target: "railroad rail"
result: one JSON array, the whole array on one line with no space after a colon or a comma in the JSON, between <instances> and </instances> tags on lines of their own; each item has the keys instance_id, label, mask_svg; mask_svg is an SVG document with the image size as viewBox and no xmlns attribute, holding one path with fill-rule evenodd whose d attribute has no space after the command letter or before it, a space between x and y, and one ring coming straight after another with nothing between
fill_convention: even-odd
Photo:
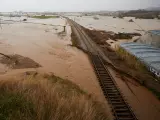
<instances>
[{"instance_id":1,"label":"railroad rail","mask_svg":"<svg viewBox=\"0 0 160 120\"><path fill-rule=\"evenodd\" d=\"M106 68L100 56L91 52L89 52L89 56L91 60L100 85L104 95L107 100L111 106L114 118L116 118L113 120L138 120L134 114L131 108L128 104L124 99L122 94L117 86L115 81L108 70L108 68ZM86 45L88 50L90 51L94 51L94 50L93 46L91 45L90 41L87 40L87 38L81 30L79 25L78 27L78 24L71 20L69 20L72 25L76 28L78 33L82 36L83 40ZM93 50L91 50L92 48Z\"/></svg>"},{"instance_id":2,"label":"railroad rail","mask_svg":"<svg viewBox=\"0 0 160 120\"><path fill-rule=\"evenodd\" d=\"M77 23L72 20L68 19L70 21L70 25L71 24L75 27L77 31L81 36L82 37L81 42L82 40L85 45L87 49L88 52L89 50L89 52L98 54L96 50L94 49L93 44L92 45L83 31L82 32L81 26L77 24Z\"/></svg>"},{"instance_id":3,"label":"railroad rail","mask_svg":"<svg viewBox=\"0 0 160 120\"><path fill-rule=\"evenodd\" d=\"M115 120L137 120L137 119L130 107L124 99L123 96L119 90L114 80L107 69L103 63L103 62L99 56L97 55L90 54L90 57L92 61L94 68L95 71L99 80L99 84L100 84L102 90L105 97L108 101L111 106L113 114L115 118Z\"/></svg>"}]
</instances>

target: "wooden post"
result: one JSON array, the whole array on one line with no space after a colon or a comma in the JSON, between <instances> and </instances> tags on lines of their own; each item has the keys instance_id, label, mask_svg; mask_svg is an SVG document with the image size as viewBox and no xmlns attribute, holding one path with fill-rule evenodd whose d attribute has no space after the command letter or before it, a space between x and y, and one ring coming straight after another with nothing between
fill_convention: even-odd
<instances>
[{"instance_id":1,"label":"wooden post","mask_svg":"<svg viewBox=\"0 0 160 120\"><path fill-rule=\"evenodd\" d=\"M63 26L64 29L63 30L64 33L66 30L66 26Z\"/></svg>"}]
</instances>

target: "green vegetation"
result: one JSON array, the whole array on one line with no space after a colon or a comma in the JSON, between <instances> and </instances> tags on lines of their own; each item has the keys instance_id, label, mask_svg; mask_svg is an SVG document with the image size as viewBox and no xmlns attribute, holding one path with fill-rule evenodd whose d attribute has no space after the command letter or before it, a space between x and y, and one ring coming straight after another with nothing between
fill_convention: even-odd
<instances>
[{"instance_id":1,"label":"green vegetation","mask_svg":"<svg viewBox=\"0 0 160 120\"><path fill-rule=\"evenodd\" d=\"M0 120L22 120L35 119L35 114L33 113L35 113L33 108L33 104L24 98L24 96L20 94L9 92L11 93L6 92L2 92L1 90L0 99Z\"/></svg>"},{"instance_id":2,"label":"green vegetation","mask_svg":"<svg viewBox=\"0 0 160 120\"><path fill-rule=\"evenodd\" d=\"M76 40L72 38L71 40L72 44L72 46L77 46L78 45Z\"/></svg>"},{"instance_id":3,"label":"green vegetation","mask_svg":"<svg viewBox=\"0 0 160 120\"><path fill-rule=\"evenodd\" d=\"M48 16L43 15L39 16L32 16L32 18L43 19L55 18L59 18L59 16Z\"/></svg>"},{"instance_id":4,"label":"green vegetation","mask_svg":"<svg viewBox=\"0 0 160 120\"><path fill-rule=\"evenodd\" d=\"M156 17L150 16L139 16L135 17L135 19L154 19Z\"/></svg>"},{"instance_id":5,"label":"green vegetation","mask_svg":"<svg viewBox=\"0 0 160 120\"><path fill-rule=\"evenodd\" d=\"M123 16L128 17L135 17L137 19L153 19L157 17L158 14L159 16L159 12L157 11L153 11L139 10L133 10L123 13Z\"/></svg>"},{"instance_id":6,"label":"green vegetation","mask_svg":"<svg viewBox=\"0 0 160 120\"><path fill-rule=\"evenodd\" d=\"M123 19L125 17L121 16L118 16L118 18Z\"/></svg>"},{"instance_id":7,"label":"green vegetation","mask_svg":"<svg viewBox=\"0 0 160 120\"><path fill-rule=\"evenodd\" d=\"M7 80L0 80L0 120L108 120L105 105L97 101L93 97L82 90L76 85L70 81L54 76L56 75L50 74L52 75L44 74L44 75L36 73L31 73L27 72L25 77L14 80L12 78Z\"/></svg>"},{"instance_id":8,"label":"green vegetation","mask_svg":"<svg viewBox=\"0 0 160 120\"><path fill-rule=\"evenodd\" d=\"M122 48L119 47L116 51L121 58L128 64L130 68L137 70L141 72L146 72L147 70L144 64L139 61L136 57L132 55Z\"/></svg>"},{"instance_id":9,"label":"green vegetation","mask_svg":"<svg viewBox=\"0 0 160 120\"><path fill-rule=\"evenodd\" d=\"M118 18L123 19L124 17L124 15L123 14L119 14L118 17Z\"/></svg>"},{"instance_id":10,"label":"green vegetation","mask_svg":"<svg viewBox=\"0 0 160 120\"><path fill-rule=\"evenodd\" d=\"M95 16L92 18L95 20L99 20L99 18Z\"/></svg>"}]
</instances>

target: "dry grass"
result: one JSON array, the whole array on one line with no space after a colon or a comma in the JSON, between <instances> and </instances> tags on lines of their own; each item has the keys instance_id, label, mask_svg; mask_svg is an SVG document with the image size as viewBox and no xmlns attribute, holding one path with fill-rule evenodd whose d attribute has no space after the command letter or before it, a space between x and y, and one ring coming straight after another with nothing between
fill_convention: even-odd
<instances>
[{"instance_id":1,"label":"dry grass","mask_svg":"<svg viewBox=\"0 0 160 120\"><path fill-rule=\"evenodd\" d=\"M106 109L102 104L97 101L90 95L89 95L78 87L78 86L67 80L64 80L60 78L53 75L41 75L37 74L35 75L28 75L24 78L26 79L12 80L14 79L8 80L1 80L0 83L0 93L4 99L9 102L9 104L10 105L6 107L0 107L0 119L3 120L16 120L20 119L27 120L108 120L107 116ZM0 106L4 106L4 102L0 101ZM3 111L8 111L4 113ZM19 111L15 113L14 111ZM14 106L18 106L18 108L16 107ZM5 105L8 104L7 102ZM9 93L9 98L8 96Z\"/></svg>"}]
</instances>

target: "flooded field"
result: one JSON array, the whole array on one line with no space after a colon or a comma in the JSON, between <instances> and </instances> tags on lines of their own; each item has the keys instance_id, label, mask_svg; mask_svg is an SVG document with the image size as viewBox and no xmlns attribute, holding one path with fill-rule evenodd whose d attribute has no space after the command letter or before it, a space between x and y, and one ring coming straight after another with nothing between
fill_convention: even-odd
<instances>
[{"instance_id":1,"label":"flooded field","mask_svg":"<svg viewBox=\"0 0 160 120\"><path fill-rule=\"evenodd\" d=\"M156 19L136 19L132 17L124 17L123 19L110 17L106 16L97 16L98 19L96 20L95 21L94 16L84 16L80 17L72 16L70 18L74 20L78 23L85 27L90 29L94 29L110 31L117 32L115 33L122 32L128 32L126 33L132 32L136 32L143 33L142 29L143 30L147 31L149 30L160 29L160 20ZM135 22L129 22L129 21L131 19ZM151 24L153 25L150 25Z\"/></svg>"},{"instance_id":2,"label":"flooded field","mask_svg":"<svg viewBox=\"0 0 160 120\"><path fill-rule=\"evenodd\" d=\"M1 53L9 55L16 54L26 57L30 58L42 66L38 68L18 69L13 69L3 64L0 64L0 70L1 76L13 75L17 73L32 70L40 72L46 72L50 73L51 72L58 76L71 80L77 84L85 90L98 96L103 97L95 75L89 60L87 56L81 51L76 48L71 46L70 36L71 32L70 27L63 18L49 19L45 19L45 20L29 18L26 22L22 22L23 18L11 18L2 17L2 29L0 29L0 47ZM65 33L63 26L67 25Z\"/></svg>"},{"instance_id":3,"label":"flooded field","mask_svg":"<svg viewBox=\"0 0 160 120\"><path fill-rule=\"evenodd\" d=\"M69 18L70 18L78 23L83 26L89 29L94 30L100 30L111 31L115 33L120 33L118 32L125 33L141 33L139 34L143 35L149 30L156 30L160 29L160 20L156 19L136 19L133 17L124 17L123 19L119 18L115 18L107 16L97 16L97 19L94 19L95 16L69 16ZM114 48L121 43L131 41L129 38L129 40L123 39L116 41L112 40L108 40L107 43L111 45ZM133 41L140 37L135 36L137 37L133 37L132 41ZM132 18L133 22L129 22Z\"/></svg>"}]
</instances>

